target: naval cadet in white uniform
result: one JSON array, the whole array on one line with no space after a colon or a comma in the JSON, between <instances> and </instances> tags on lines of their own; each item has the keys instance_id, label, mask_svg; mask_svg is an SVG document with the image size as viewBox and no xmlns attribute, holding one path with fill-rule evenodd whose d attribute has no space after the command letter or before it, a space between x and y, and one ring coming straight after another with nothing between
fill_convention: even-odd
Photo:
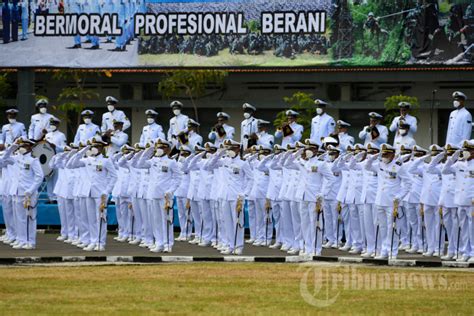
<instances>
[{"instance_id":1,"label":"naval cadet in white uniform","mask_svg":"<svg viewBox=\"0 0 474 316\"><path fill-rule=\"evenodd\" d=\"M330 135L335 132L336 124L334 118L326 113L326 106L330 104L320 99L316 99L313 103L317 106L316 111L317 115L312 119L311 124L311 132L310 139L314 142L319 146L322 144L321 139Z\"/></svg>"},{"instance_id":2,"label":"naval cadet in white uniform","mask_svg":"<svg viewBox=\"0 0 474 316\"><path fill-rule=\"evenodd\" d=\"M105 100L107 105L108 112L107 112L102 115L101 132L104 133L113 130L113 121L119 121L123 122L123 126L122 130L124 131L128 129L131 125L129 120L123 111L115 109L118 103L118 100L112 96L107 96Z\"/></svg>"},{"instance_id":3,"label":"naval cadet in white uniform","mask_svg":"<svg viewBox=\"0 0 474 316\"><path fill-rule=\"evenodd\" d=\"M100 129L99 128L96 124L92 123L92 118L94 114L94 112L90 110L85 110L81 112L81 115L84 123L80 125L79 126L74 139L74 144L78 147L79 143L86 144L88 140L90 140L95 136L100 133Z\"/></svg>"},{"instance_id":4,"label":"naval cadet in white uniform","mask_svg":"<svg viewBox=\"0 0 474 316\"><path fill-rule=\"evenodd\" d=\"M145 147L147 143L155 143L157 139L165 139L165 137L162 126L156 123L156 119L158 115L158 113L152 109L145 110L145 112L147 123L143 128L140 138L140 143L139 141L140 146Z\"/></svg>"},{"instance_id":5,"label":"naval cadet in white uniform","mask_svg":"<svg viewBox=\"0 0 474 316\"><path fill-rule=\"evenodd\" d=\"M214 141L214 145L219 148L220 145L227 139L233 139L235 132L235 128L227 124L228 120L230 119L230 115L224 112L217 112L217 124L213 128L207 137L212 141Z\"/></svg>"},{"instance_id":6,"label":"naval cadet in white uniform","mask_svg":"<svg viewBox=\"0 0 474 316\"><path fill-rule=\"evenodd\" d=\"M370 143L375 143L378 147L387 142L388 138L388 130L385 126L380 124L383 116L375 112L370 112L369 115L370 121L369 125L364 127L362 131L359 134L359 138L364 141L364 146Z\"/></svg>"},{"instance_id":7,"label":"naval cadet in white uniform","mask_svg":"<svg viewBox=\"0 0 474 316\"><path fill-rule=\"evenodd\" d=\"M274 135L270 134L267 132L270 125L270 122L265 120L259 119L257 120L258 132L256 133L257 139L257 145L260 145L266 147L273 148L274 144Z\"/></svg>"},{"instance_id":8,"label":"naval cadet in white uniform","mask_svg":"<svg viewBox=\"0 0 474 316\"><path fill-rule=\"evenodd\" d=\"M393 120L389 128L390 132L395 132L394 143L394 147L399 148L403 142L399 139L407 136L413 139L414 135L417 130L417 121L416 117L410 115L409 112L411 105L409 102L399 102L398 104L400 111L400 116L396 116ZM402 124L404 126L408 125L410 129L402 128Z\"/></svg>"},{"instance_id":9,"label":"naval cadet in white uniform","mask_svg":"<svg viewBox=\"0 0 474 316\"><path fill-rule=\"evenodd\" d=\"M32 115L28 133L28 138L37 141L43 139L45 135L50 124L50 121L53 116L47 112L48 110L48 101L45 99L41 99L36 102L36 107L39 113Z\"/></svg>"},{"instance_id":10,"label":"naval cadet in white uniform","mask_svg":"<svg viewBox=\"0 0 474 316\"><path fill-rule=\"evenodd\" d=\"M6 110L6 114L8 122L8 124L3 125L0 139L0 144L5 146L6 145L11 145L17 138L22 137L27 137L26 129L23 123L17 122L17 118L18 110L13 108Z\"/></svg>"},{"instance_id":11,"label":"naval cadet in white uniform","mask_svg":"<svg viewBox=\"0 0 474 316\"><path fill-rule=\"evenodd\" d=\"M295 111L290 109L285 112L288 121L284 123L281 127L276 130L275 137L278 138L282 138L282 147L286 149L288 145L292 146L301 139L303 131L303 126L297 123L296 120L299 113Z\"/></svg>"},{"instance_id":12,"label":"naval cadet in white uniform","mask_svg":"<svg viewBox=\"0 0 474 316\"><path fill-rule=\"evenodd\" d=\"M168 133L167 134L167 140L172 143L173 147L178 145L177 135L184 131L186 131L189 117L183 114L182 113L183 104L179 101L171 101L170 106L174 115L170 120Z\"/></svg>"},{"instance_id":13,"label":"naval cadet in white uniform","mask_svg":"<svg viewBox=\"0 0 474 316\"><path fill-rule=\"evenodd\" d=\"M472 126L472 117L469 111L465 108L465 104L467 97L463 92L457 91L452 94L453 100L453 106L455 110L451 112L449 118L448 129L446 139L446 144L452 144L457 146L461 146L464 141L471 138Z\"/></svg>"},{"instance_id":14,"label":"naval cadet in white uniform","mask_svg":"<svg viewBox=\"0 0 474 316\"><path fill-rule=\"evenodd\" d=\"M244 151L250 147L256 144L255 139L255 135L258 130L257 120L254 116L256 109L254 106L248 103L244 103L242 107L244 112L243 115L244 119L241 123L241 136L240 140Z\"/></svg>"}]
</instances>

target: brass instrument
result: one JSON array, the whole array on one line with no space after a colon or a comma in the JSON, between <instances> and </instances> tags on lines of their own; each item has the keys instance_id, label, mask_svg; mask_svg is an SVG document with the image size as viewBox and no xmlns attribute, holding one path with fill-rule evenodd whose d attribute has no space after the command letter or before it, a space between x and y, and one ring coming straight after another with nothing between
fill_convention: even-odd
<instances>
[{"instance_id":1,"label":"brass instrument","mask_svg":"<svg viewBox=\"0 0 474 316\"><path fill-rule=\"evenodd\" d=\"M286 137L292 135L294 132L290 125L289 124L285 124L283 125L282 125L281 129L284 137Z\"/></svg>"},{"instance_id":2,"label":"brass instrument","mask_svg":"<svg viewBox=\"0 0 474 316\"><path fill-rule=\"evenodd\" d=\"M185 145L189 143L189 132L187 131L181 131L177 136L178 141L182 144Z\"/></svg>"},{"instance_id":3,"label":"brass instrument","mask_svg":"<svg viewBox=\"0 0 474 316\"><path fill-rule=\"evenodd\" d=\"M213 131L215 131L221 139L222 138L226 135L226 132L223 126L224 125L216 124L213 129Z\"/></svg>"}]
</instances>

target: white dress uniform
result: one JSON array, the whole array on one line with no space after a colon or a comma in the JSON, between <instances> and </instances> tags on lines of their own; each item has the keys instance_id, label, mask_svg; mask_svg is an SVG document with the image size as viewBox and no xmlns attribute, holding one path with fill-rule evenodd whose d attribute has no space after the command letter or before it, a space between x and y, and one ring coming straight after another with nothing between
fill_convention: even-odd
<instances>
[{"instance_id":1,"label":"white dress uniform","mask_svg":"<svg viewBox=\"0 0 474 316\"><path fill-rule=\"evenodd\" d=\"M217 167L224 167L223 170L222 177L225 178L224 199L224 208L223 206L225 231L227 235L226 241L227 243L227 250L223 253L233 253L240 254L243 248L244 226L243 208L239 215L236 208L237 206L237 200L240 199L243 201L247 183L251 178L251 169L247 162L242 160L239 156L232 158L227 157L223 159L220 159L225 152L224 151L211 158L206 167L213 169Z\"/></svg>"},{"instance_id":2,"label":"white dress uniform","mask_svg":"<svg viewBox=\"0 0 474 316\"><path fill-rule=\"evenodd\" d=\"M196 146L202 146L203 144L203 138L197 133L193 131L189 131L188 138L188 145L193 152L194 152Z\"/></svg>"},{"instance_id":3,"label":"white dress uniform","mask_svg":"<svg viewBox=\"0 0 474 316\"><path fill-rule=\"evenodd\" d=\"M225 131L225 135L221 138L215 131L211 131L208 136L209 140L214 141L214 145L218 148L226 139L234 139L235 130L234 127L224 123L223 125L222 125Z\"/></svg>"},{"instance_id":4,"label":"white dress uniform","mask_svg":"<svg viewBox=\"0 0 474 316\"><path fill-rule=\"evenodd\" d=\"M303 126L295 122L293 122L289 125L293 131L294 132L290 135L283 137L283 135L283 132L279 130L276 131L275 136L277 138L279 138L284 137L283 138L282 141L282 147L286 148L288 144L290 145L294 145L295 143L301 139L304 128Z\"/></svg>"},{"instance_id":5,"label":"white dress uniform","mask_svg":"<svg viewBox=\"0 0 474 316\"><path fill-rule=\"evenodd\" d=\"M417 119L409 114L408 114L403 118L404 122L410 126L407 135L409 138L413 139L415 134L417 130ZM403 142L398 138L400 138L404 137L399 133L399 124L401 116L396 116L393 120L389 128L390 132L395 132L396 134L394 140L394 147L395 147L397 143L403 144Z\"/></svg>"},{"instance_id":6,"label":"white dress uniform","mask_svg":"<svg viewBox=\"0 0 474 316\"><path fill-rule=\"evenodd\" d=\"M18 245L13 248L16 249L31 249L35 248L36 244L37 211L36 207L38 198L38 190L43 180L43 173L39 159L33 157L30 152L23 155L18 154L18 155L11 156L12 160L8 160L8 163L14 163L17 167L17 173L16 174L18 181L13 193L13 201ZM24 204L25 198L28 196L31 200L31 209L25 209ZM9 159L7 155L4 159Z\"/></svg>"},{"instance_id":7,"label":"white dress uniform","mask_svg":"<svg viewBox=\"0 0 474 316\"><path fill-rule=\"evenodd\" d=\"M446 139L446 144L452 144L457 146L461 146L463 141L471 138L472 126L472 117L469 111L464 107L463 108L454 110L450 114L449 118L448 129Z\"/></svg>"},{"instance_id":8,"label":"white dress uniform","mask_svg":"<svg viewBox=\"0 0 474 316\"><path fill-rule=\"evenodd\" d=\"M460 231L459 248L459 260L466 261L470 258L474 257L474 247L471 246L474 239L472 227L474 191L474 160L464 161L466 160L457 160L458 158L455 153L451 158L448 159L442 171L443 174L455 174L455 189L454 202L457 206L458 225L459 225L457 229Z\"/></svg>"},{"instance_id":9,"label":"white dress uniform","mask_svg":"<svg viewBox=\"0 0 474 316\"><path fill-rule=\"evenodd\" d=\"M281 247L283 240L282 242L281 223L280 221L281 217L281 210L282 204L279 198L279 194L282 184L282 168L279 161L285 156L281 153L271 158L266 157L270 160L268 164L264 165L260 165L261 171L269 171L270 175L268 190L265 197L271 201L271 212L275 228L275 244L269 247L276 248Z\"/></svg>"},{"instance_id":10,"label":"white dress uniform","mask_svg":"<svg viewBox=\"0 0 474 316\"><path fill-rule=\"evenodd\" d=\"M139 144L143 147L148 143L154 143L158 138L163 139L165 139L165 137L162 126L154 122L154 123L146 125L143 127L141 135Z\"/></svg>"},{"instance_id":11,"label":"white dress uniform","mask_svg":"<svg viewBox=\"0 0 474 316\"><path fill-rule=\"evenodd\" d=\"M9 145L13 143L17 138L21 137L25 137L27 136L25 127L23 123L17 122L13 122L15 123L11 123L3 125L0 140L0 144Z\"/></svg>"},{"instance_id":12,"label":"white dress uniform","mask_svg":"<svg viewBox=\"0 0 474 316\"><path fill-rule=\"evenodd\" d=\"M324 112L322 115L317 115L312 119L311 124L311 134L310 139L319 145L321 145L321 139L328 136L333 133L334 133L336 125L335 121L333 117Z\"/></svg>"},{"instance_id":13,"label":"white dress uniform","mask_svg":"<svg viewBox=\"0 0 474 316\"><path fill-rule=\"evenodd\" d=\"M396 150L398 150L403 146L406 148L411 148L416 145L416 143L415 139L410 136L408 135L410 134L404 135L403 136L398 134L397 135L394 140L394 144L393 145Z\"/></svg>"},{"instance_id":14,"label":"white dress uniform","mask_svg":"<svg viewBox=\"0 0 474 316\"><path fill-rule=\"evenodd\" d=\"M339 133L338 135L340 147L344 152L348 146L350 146L354 145L354 137L351 136L347 133Z\"/></svg>"},{"instance_id":15,"label":"white dress uniform","mask_svg":"<svg viewBox=\"0 0 474 316\"><path fill-rule=\"evenodd\" d=\"M76 146L80 143L86 144L88 140L90 140L100 132L99 126L93 123L87 124L83 123L85 124L80 124L77 131L74 139L74 143Z\"/></svg>"},{"instance_id":16,"label":"white dress uniform","mask_svg":"<svg viewBox=\"0 0 474 316\"><path fill-rule=\"evenodd\" d=\"M113 135L110 138L110 143L108 147L107 148L107 155L110 157L116 153L120 151L121 147L127 143L128 141L128 136L125 132L117 130L118 131L114 131Z\"/></svg>"},{"instance_id":17,"label":"white dress uniform","mask_svg":"<svg viewBox=\"0 0 474 316\"><path fill-rule=\"evenodd\" d=\"M366 130L369 126L365 126L361 132L359 134L359 138L364 141L364 146L365 146L370 143L373 143L379 146L387 142L388 138L388 129L383 125L377 124L376 127L380 135L375 139L372 139L372 135Z\"/></svg>"},{"instance_id":18,"label":"white dress uniform","mask_svg":"<svg viewBox=\"0 0 474 316\"><path fill-rule=\"evenodd\" d=\"M190 176L189 163L194 156L189 156L185 158L181 157L178 161L178 167L180 174L180 182L174 194L176 198L178 211L178 218L180 226L180 234L178 238L178 241L188 240L191 234L192 230L192 222L190 217L191 215L188 216L186 206L186 201L187 193L189 188Z\"/></svg>"},{"instance_id":19,"label":"white dress uniform","mask_svg":"<svg viewBox=\"0 0 474 316\"><path fill-rule=\"evenodd\" d=\"M175 116L170 119L169 128L167 135L167 140L175 145L177 142L176 136L181 132L186 131L188 125L189 117L183 114L179 114L178 116Z\"/></svg>"},{"instance_id":20,"label":"white dress uniform","mask_svg":"<svg viewBox=\"0 0 474 316\"><path fill-rule=\"evenodd\" d=\"M173 196L174 192L179 184L179 174L178 165L176 161L166 156L158 157L150 157L153 153L154 147L147 149L137 163L137 167L145 169L149 169L152 176L148 185L147 197L151 197L155 207L152 216L153 235L155 239L156 248L150 249L154 252L161 252L159 251L171 252L174 243L173 230L173 213L172 209L167 215L167 210L164 209L165 205L165 195L169 198L170 207L172 206ZM166 234L168 230L168 237Z\"/></svg>"},{"instance_id":21,"label":"white dress uniform","mask_svg":"<svg viewBox=\"0 0 474 316\"><path fill-rule=\"evenodd\" d=\"M377 191L375 202L377 209L377 215L379 226L379 239L382 245L377 245L377 253L379 258L387 258L390 253L392 233L393 213L394 200L402 201L405 196L410 190L410 186L402 186L402 181L410 182L410 178L407 169L399 162L394 159L388 164L380 161L378 166L372 163L379 155L375 155L368 158L365 168L370 171L377 172L379 181ZM396 258L398 251L398 245L399 241L397 233L393 237L393 242L392 257Z\"/></svg>"},{"instance_id":22,"label":"white dress uniform","mask_svg":"<svg viewBox=\"0 0 474 316\"><path fill-rule=\"evenodd\" d=\"M112 191L112 196L115 201L118 226L118 240L119 238L124 241L130 238L130 242L134 244L139 244L142 239L142 218L140 210L134 208L128 190L131 177L130 170L127 163L132 154L128 154L124 156L120 151L111 160L115 162L115 166L117 170L117 180Z\"/></svg>"},{"instance_id":23,"label":"white dress uniform","mask_svg":"<svg viewBox=\"0 0 474 316\"><path fill-rule=\"evenodd\" d=\"M48 113L38 113L33 115L32 115L28 133L28 138L31 139L36 140L36 141L41 139L43 135L42 131L44 130L48 130L48 129L50 125L50 121L54 116Z\"/></svg>"},{"instance_id":24,"label":"white dress uniform","mask_svg":"<svg viewBox=\"0 0 474 316\"><path fill-rule=\"evenodd\" d=\"M63 152L66 145L66 138L65 134L58 130L54 130L56 131L51 131L46 134L45 139L48 143L55 145L56 151L58 153Z\"/></svg>"},{"instance_id":25,"label":"white dress uniform","mask_svg":"<svg viewBox=\"0 0 474 316\"><path fill-rule=\"evenodd\" d=\"M257 145L261 145L263 146L272 148L274 144L274 136L264 131L260 132L257 132L258 139L257 141Z\"/></svg>"},{"instance_id":26,"label":"white dress uniform","mask_svg":"<svg viewBox=\"0 0 474 316\"><path fill-rule=\"evenodd\" d=\"M248 146L247 147L248 140L251 134L259 132L258 131L258 120L252 116L251 118L245 119L241 122L241 134L240 141L243 146L243 149L246 150Z\"/></svg>"},{"instance_id":27,"label":"white dress uniform","mask_svg":"<svg viewBox=\"0 0 474 316\"><path fill-rule=\"evenodd\" d=\"M111 193L117 178L117 175L115 167L110 159L105 157L101 153L97 156L83 157L88 147L86 147L73 156L71 164L72 168L79 168L84 167L86 179L82 187L82 193L87 197L86 209L90 242L89 245L85 250L105 250L107 227L107 208L103 210L103 219L100 212L99 212L102 196L108 197ZM101 234L99 237L99 231L102 224Z\"/></svg>"},{"instance_id":28,"label":"white dress uniform","mask_svg":"<svg viewBox=\"0 0 474 316\"><path fill-rule=\"evenodd\" d=\"M130 121L129 120L123 111L115 109L111 112L107 112L102 115L101 132L104 133L109 130L114 130L113 123L115 121L123 122L123 126L122 130L124 131L128 129L131 125Z\"/></svg>"}]
</instances>

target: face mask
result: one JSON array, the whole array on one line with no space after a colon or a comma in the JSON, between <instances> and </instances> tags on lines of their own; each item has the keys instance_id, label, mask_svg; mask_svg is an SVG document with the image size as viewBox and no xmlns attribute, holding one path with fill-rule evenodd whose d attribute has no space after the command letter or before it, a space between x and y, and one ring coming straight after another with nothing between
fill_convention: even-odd
<instances>
[{"instance_id":1,"label":"face mask","mask_svg":"<svg viewBox=\"0 0 474 316\"><path fill-rule=\"evenodd\" d=\"M90 124L92 121L90 118L86 118L83 120L86 125Z\"/></svg>"},{"instance_id":2,"label":"face mask","mask_svg":"<svg viewBox=\"0 0 474 316\"><path fill-rule=\"evenodd\" d=\"M156 121L152 118L147 118L147 122L148 124L152 124Z\"/></svg>"},{"instance_id":3,"label":"face mask","mask_svg":"<svg viewBox=\"0 0 474 316\"><path fill-rule=\"evenodd\" d=\"M316 111L317 114L320 115L323 113L323 109L319 108L317 108Z\"/></svg>"},{"instance_id":4,"label":"face mask","mask_svg":"<svg viewBox=\"0 0 474 316\"><path fill-rule=\"evenodd\" d=\"M181 156L178 158L179 163L180 162L184 162L185 161L185 157Z\"/></svg>"},{"instance_id":5,"label":"face mask","mask_svg":"<svg viewBox=\"0 0 474 316\"><path fill-rule=\"evenodd\" d=\"M235 156L237 155L235 151L229 150L227 150L227 156L229 156L231 158L237 157Z\"/></svg>"},{"instance_id":6,"label":"face mask","mask_svg":"<svg viewBox=\"0 0 474 316\"><path fill-rule=\"evenodd\" d=\"M305 154L306 158L310 159L310 157L311 159L314 155L313 151L309 150L305 150Z\"/></svg>"},{"instance_id":7,"label":"face mask","mask_svg":"<svg viewBox=\"0 0 474 316\"><path fill-rule=\"evenodd\" d=\"M388 164L391 162L390 158L384 157L383 156L382 161L383 163Z\"/></svg>"},{"instance_id":8,"label":"face mask","mask_svg":"<svg viewBox=\"0 0 474 316\"><path fill-rule=\"evenodd\" d=\"M364 160L365 159L365 155L361 155L360 157L357 157L357 161L360 162Z\"/></svg>"},{"instance_id":9,"label":"face mask","mask_svg":"<svg viewBox=\"0 0 474 316\"><path fill-rule=\"evenodd\" d=\"M258 160L263 160L265 157L265 155L263 154L259 154L258 156Z\"/></svg>"},{"instance_id":10,"label":"face mask","mask_svg":"<svg viewBox=\"0 0 474 316\"><path fill-rule=\"evenodd\" d=\"M27 153L27 152L26 148L22 147L21 146L18 150L18 153L21 155L23 155Z\"/></svg>"},{"instance_id":11,"label":"face mask","mask_svg":"<svg viewBox=\"0 0 474 316\"><path fill-rule=\"evenodd\" d=\"M401 136L405 136L408 132L408 130L404 129L400 129L399 131Z\"/></svg>"},{"instance_id":12,"label":"face mask","mask_svg":"<svg viewBox=\"0 0 474 316\"><path fill-rule=\"evenodd\" d=\"M8 120L10 124L12 124L16 123L16 119L9 118Z\"/></svg>"},{"instance_id":13,"label":"face mask","mask_svg":"<svg viewBox=\"0 0 474 316\"><path fill-rule=\"evenodd\" d=\"M86 153L86 157L91 157L92 155L92 151L91 150L87 150Z\"/></svg>"},{"instance_id":14,"label":"face mask","mask_svg":"<svg viewBox=\"0 0 474 316\"><path fill-rule=\"evenodd\" d=\"M155 155L156 157L160 157L164 155L164 150L162 148L158 148L156 151Z\"/></svg>"},{"instance_id":15,"label":"face mask","mask_svg":"<svg viewBox=\"0 0 474 316\"><path fill-rule=\"evenodd\" d=\"M57 130L57 126L51 125L48 129L49 132L53 132Z\"/></svg>"},{"instance_id":16,"label":"face mask","mask_svg":"<svg viewBox=\"0 0 474 316\"><path fill-rule=\"evenodd\" d=\"M113 112L115 108L113 105L108 105L107 108L109 112Z\"/></svg>"},{"instance_id":17,"label":"face mask","mask_svg":"<svg viewBox=\"0 0 474 316\"><path fill-rule=\"evenodd\" d=\"M335 155L329 155L328 158L330 162L331 162L335 161L336 157Z\"/></svg>"},{"instance_id":18,"label":"face mask","mask_svg":"<svg viewBox=\"0 0 474 316\"><path fill-rule=\"evenodd\" d=\"M460 102L456 100L454 101L453 102L453 106L454 108L458 108L460 106Z\"/></svg>"},{"instance_id":19,"label":"face mask","mask_svg":"<svg viewBox=\"0 0 474 316\"><path fill-rule=\"evenodd\" d=\"M176 117L177 116L181 114L181 110L177 109L175 109L174 111L173 109L173 113Z\"/></svg>"},{"instance_id":20,"label":"face mask","mask_svg":"<svg viewBox=\"0 0 474 316\"><path fill-rule=\"evenodd\" d=\"M470 152L465 150L465 151L462 152L462 159L465 160L469 159L471 155L471 154Z\"/></svg>"},{"instance_id":21,"label":"face mask","mask_svg":"<svg viewBox=\"0 0 474 316\"><path fill-rule=\"evenodd\" d=\"M244 113L243 115L245 119L251 118L249 117L251 116L250 113Z\"/></svg>"},{"instance_id":22,"label":"face mask","mask_svg":"<svg viewBox=\"0 0 474 316\"><path fill-rule=\"evenodd\" d=\"M94 147L93 147L89 150L91 151L91 155L94 156L98 155L99 153L99 152L98 148Z\"/></svg>"},{"instance_id":23,"label":"face mask","mask_svg":"<svg viewBox=\"0 0 474 316\"><path fill-rule=\"evenodd\" d=\"M43 114L47 113L47 108L45 107L41 107L39 110L40 113Z\"/></svg>"}]
</instances>

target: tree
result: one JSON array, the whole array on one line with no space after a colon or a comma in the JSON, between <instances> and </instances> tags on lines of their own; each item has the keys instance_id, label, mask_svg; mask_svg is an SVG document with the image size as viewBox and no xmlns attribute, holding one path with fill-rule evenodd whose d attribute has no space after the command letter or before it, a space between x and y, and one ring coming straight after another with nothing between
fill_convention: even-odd
<instances>
[{"instance_id":1,"label":"tree","mask_svg":"<svg viewBox=\"0 0 474 316\"><path fill-rule=\"evenodd\" d=\"M224 82L225 77L229 74L225 71L217 70L178 70L176 71L166 73L166 78L160 81L158 87L158 91L162 94L164 98L169 99L177 97L184 97L189 99L193 107L196 121L199 121L198 114L198 110L194 100L207 96L206 91L206 87L211 84L215 85L218 91L222 91L225 89Z\"/></svg>"},{"instance_id":2,"label":"tree","mask_svg":"<svg viewBox=\"0 0 474 316\"><path fill-rule=\"evenodd\" d=\"M304 129L302 139L310 138L311 122L312 118L316 115L316 109L314 105L314 99L312 94L308 93L300 92L296 92L290 97L284 97L283 100L287 103L289 108L299 113L299 115L297 119L297 123L303 125ZM276 128L280 128L285 121L286 123L286 110L285 110L278 113L276 118L273 123Z\"/></svg>"},{"instance_id":3,"label":"tree","mask_svg":"<svg viewBox=\"0 0 474 316\"><path fill-rule=\"evenodd\" d=\"M396 95L387 97L384 103L385 110L384 123L388 128L395 117L399 115L399 105L398 107L399 102L409 102L411 105L410 111L410 115L415 116L416 118L419 107L420 107L419 102L417 97L413 97L401 95Z\"/></svg>"},{"instance_id":4,"label":"tree","mask_svg":"<svg viewBox=\"0 0 474 316\"><path fill-rule=\"evenodd\" d=\"M4 106L5 104L5 100L9 94L11 90L11 86L7 79L7 73L2 73L4 74L0 74L0 106Z\"/></svg>"}]
</instances>

